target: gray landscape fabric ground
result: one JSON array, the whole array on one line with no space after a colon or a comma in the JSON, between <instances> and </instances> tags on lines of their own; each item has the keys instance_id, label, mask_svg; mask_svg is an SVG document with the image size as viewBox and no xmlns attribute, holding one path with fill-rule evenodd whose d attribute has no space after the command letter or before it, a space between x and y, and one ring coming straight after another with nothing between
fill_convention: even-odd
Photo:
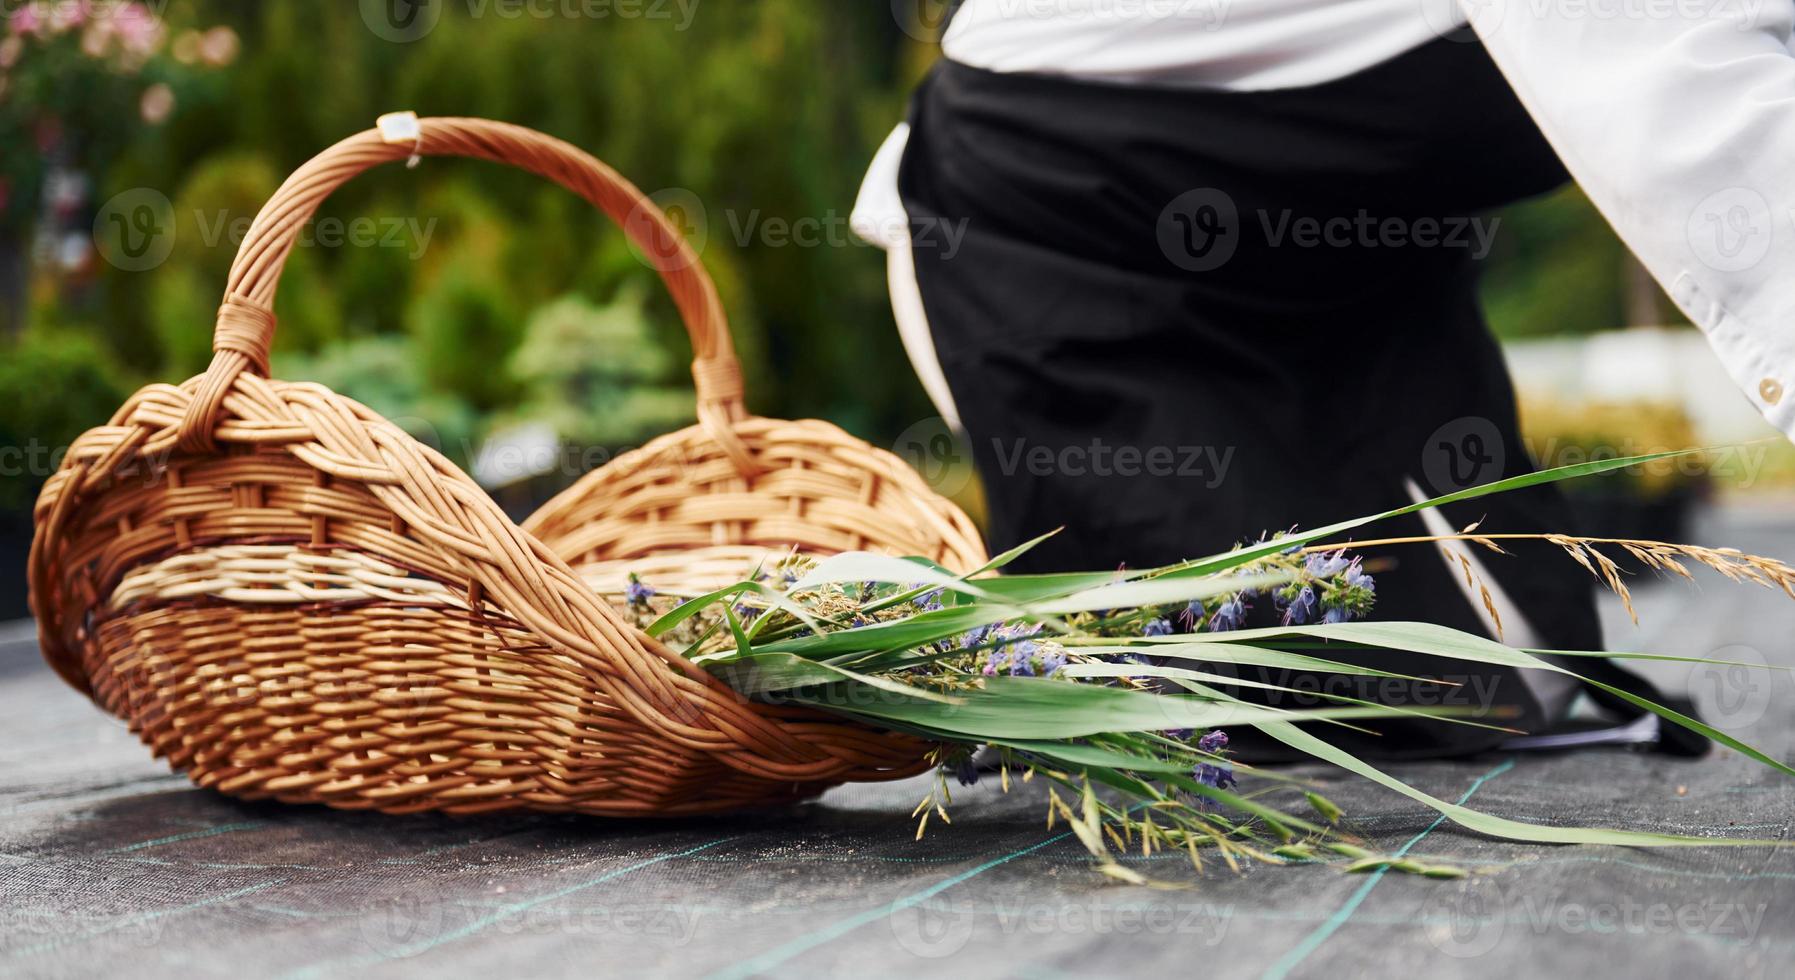
<instances>
[{"instance_id":1,"label":"gray landscape fabric ground","mask_svg":"<svg viewBox=\"0 0 1795 980\"><path fill-rule=\"evenodd\" d=\"M1350 826L1384 850L1470 862L1480 873L1458 882L1312 866L1189 867L1180 855L1129 859L1141 871L1194 886L1170 891L1114 885L1095 875L1076 840L1045 828L1039 792L982 785L956 795L953 823L915 844L908 813L923 791L918 783L845 788L791 812L697 820L624 822L561 817L401 818L234 800L192 787L42 666L30 635L16 625L0 644L0 967L7 976L402 976L990 976L1040 978L1100 975L1240 977L1559 976L1789 977L1795 974L1795 848L1645 849L1516 845L1463 832L1418 804L1340 773L1305 767L1347 811ZM1511 818L1783 841L1795 822L1795 781L1728 752L1694 761L1612 749L1391 766L1392 771L1429 792ZM1610 647L1795 665L1795 601L1705 575L1699 590L1668 584L1641 588L1639 630L1610 606ZM1795 758L1795 686L1786 673L1668 665L1652 672L1668 686L1692 688L1710 720L1785 759ZM1696 540L1795 558L1795 512L1729 510L1702 521Z\"/></svg>"}]
</instances>

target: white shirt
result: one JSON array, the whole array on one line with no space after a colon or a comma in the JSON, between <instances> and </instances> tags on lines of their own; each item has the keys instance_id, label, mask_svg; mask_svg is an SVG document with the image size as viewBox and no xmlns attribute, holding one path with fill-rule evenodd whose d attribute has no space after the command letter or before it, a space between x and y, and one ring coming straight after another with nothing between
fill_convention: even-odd
<instances>
[{"instance_id":1,"label":"white shirt","mask_svg":"<svg viewBox=\"0 0 1795 980\"><path fill-rule=\"evenodd\" d=\"M1057 74L1100 81L1247 90L1316 85L1370 67L1469 23L1581 188L1690 320L1701 328L1733 379L1772 425L1795 439L1795 129L1795 0L967 0L943 39L943 54L957 62L997 71ZM876 158L855 208L854 229L888 248L903 242L905 224L894 181L906 130L900 126Z\"/></svg>"}]
</instances>

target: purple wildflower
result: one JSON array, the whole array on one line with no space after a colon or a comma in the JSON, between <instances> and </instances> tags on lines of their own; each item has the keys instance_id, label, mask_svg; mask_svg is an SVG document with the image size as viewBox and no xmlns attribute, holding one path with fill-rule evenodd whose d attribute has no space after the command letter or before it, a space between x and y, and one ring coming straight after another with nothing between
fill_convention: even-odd
<instances>
[{"instance_id":1,"label":"purple wildflower","mask_svg":"<svg viewBox=\"0 0 1795 980\"><path fill-rule=\"evenodd\" d=\"M1375 596L1375 581L1373 577L1365 573L1359 560L1355 558L1340 577L1337 584L1326 589L1328 602L1320 621L1327 624L1348 622L1364 614L1370 608Z\"/></svg>"},{"instance_id":2,"label":"purple wildflower","mask_svg":"<svg viewBox=\"0 0 1795 980\"><path fill-rule=\"evenodd\" d=\"M1229 738L1225 732L1219 729L1210 731L1198 740L1197 746L1200 751L1213 754L1223 751L1229 745Z\"/></svg>"},{"instance_id":3,"label":"purple wildflower","mask_svg":"<svg viewBox=\"0 0 1795 980\"><path fill-rule=\"evenodd\" d=\"M1199 600L1193 600L1179 614L1178 619L1187 632L1195 631L1198 623L1207 613L1206 606Z\"/></svg>"},{"instance_id":4,"label":"purple wildflower","mask_svg":"<svg viewBox=\"0 0 1795 980\"><path fill-rule=\"evenodd\" d=\"M934 611L942 608L941 598L944 589L938 588L915 597L912 601L913 605L925 611ZM921 587L920 583L911 588Z\"/></svg>"},{"instance_id":5,"label":"purple wildflower","mask_svg":"<svg viewBox=\"0 0 1795 980\"><path fill-rule=\"evenodd\" d=\"M1283 618L1284 625L1302 625L1311 620L1317 611L1319 600L1313 587L1305 585L1298 592L1286 605Z\"/></svg>"},{"instance_id":6,"label":"purple wildflower","mask_svg":"<svg viewBox=\"0 0 1795 980\"><path fill-rule=\"evenodd\" d=\"M1220 606L1210 618L1208 626L1210 632L1229 631L1241 628L1250 605L1245 599L1245 593L1238 593Z\"/></svg>"},{"instance_id":7,"label":"purple wildflower","mask_svg":"<svg viewBox=\"0 0 1795 980\"><path fill-rule=\"evenodd\" d=\"M1200 784L1221 790L1227 790L1237 785L1238 781L1231 766L1207 762L1201 762L1194 767L1191 774L1193 780Z\"/></svg>"},{"instance_id":8,"label":"purple wildflower","mask_svg":"<svg viewBox=\"0 0 1795 980\"><path fill-rule=\"evenodd\" d=\"M1331 553L1318 553L1310 555L1304 562L1305 572L1316 578L1330 578L1346 570L1350 564L1341 550Z\"/></svg>"},{"instance_id":9,"label":"purple wildflower","mask_svg":"<svg viewBox=\"0 0 1795 980\"><path fill-rule=\"evenodd\" d=\"M657 590L632 576L626 585L625 597L628 604L633 606L642 605L650 598L657 594Z\"/></svg>"},{"instance_id":10,"label":"purple wildflower","mask_svg":"<svg viewBox=\"0 0 1795 980\"><path fill-rule=\"evenodd\" d=\"M1168 738L1178 741L1187 741L1192 733L1192 729L1188 728L1176 728L1172 729L1164 730L1161 734Z\"/></svg>"},{"instance_id":11,"label":"purple wildflower","mask_svg":"<svg viewBox=\"0 0 1795 980\"><path fill-rule=\"evenodd\" d=\"M1171 622L1164 618L1156 618L1143 625L1141 635L1146 637L1169 635L1174 631Z\"/></svg>"},{"instance_id":12,"label":"purple wildflower","mask_svg":"<svg viewBox=\"0 0 1795 980\"><path fill-rule=\"evenodd\" d=\"M1040 657L1042 676L1052 676L1065 666L1067 659L1067 653L1062 649L1056 646Z\"/></svg>"},{"instance_id":13,"label":"purple wildflower","mask_svg":"<svg viewBox=\"0 0 1795 980\"><path fill-rule=\"evenodd\" d=\"M1034 670L1031 660L1038 650L1038 644L1031 638L1039 631L1039 625L996 627L988 635L991 640L995 640L998 644L991 652L983 671L986 676L996 675L1006 667L1011 675L1034 676Z\"/></svg>"}]
</instances>

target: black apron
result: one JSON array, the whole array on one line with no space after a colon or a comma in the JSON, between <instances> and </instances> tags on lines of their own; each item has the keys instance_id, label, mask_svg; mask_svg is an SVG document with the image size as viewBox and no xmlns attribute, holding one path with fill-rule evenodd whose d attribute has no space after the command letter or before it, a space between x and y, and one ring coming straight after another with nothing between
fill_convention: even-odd
<instances>
[{"instance_id":1,"label":"black apron","mask_svg":"<svg viewBox=\"0 0 1795 980\"><path fill-rule=\"evenodd\" d=\"M1429 496L1530 471L1504 361L1478 310L1476 261L1488 244L1492 208L1558 187L1568 176L1479 44L1443 39L1346 78L1309 88L1246 92L1120 86L939 64L914 96L899 188L911 222L917 281L937 352L988 493L990 546L1001 550L1062 525L1065 530L1012 567L1017 571L1148 567L1210 553L1294 525L1307 528L1411 503L1411 484ZM1463 705L1508 712L1507 724L1536 733L1550 722L1515 672L1388 651L1353 655L1332 650L1321 655L1461 682L1459 689L1246 669L1249 678L1390 703ZM1483 561L1549 649L1601 648L1589 574L1552 546L1518 546ZM1377 569L1377 619L1429 621L1481 634L1486 627L1431 544L1367 552ZM1506 735L1483 729L1406 719L1375 722L1375 738L1327 725L1316 732L1364 754L1391 757L1461 754L1497 745ZM1478 520L1485 532L1575 531L1560 493L1546 486L1444 508L1455 529ZM1426 533L1418 517L1366 528L1359 537ZM1291 706L1326 702L1241 688L1240 696ZM1249 737L1236 742L1261 759L1283 754ZM1252 624L1276 621L1267 599Z\"/></svg>"}]
</instances>

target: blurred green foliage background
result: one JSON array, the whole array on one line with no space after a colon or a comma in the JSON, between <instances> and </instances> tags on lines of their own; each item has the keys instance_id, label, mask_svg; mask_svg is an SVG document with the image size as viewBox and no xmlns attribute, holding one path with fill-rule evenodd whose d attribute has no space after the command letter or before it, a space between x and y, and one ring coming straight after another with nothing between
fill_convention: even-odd
<instances>
[{"instance_id":1,"label":"blurred green foliage background","mask_svg":"<svg viewBox=\"0 0 1795 980\"><path fill-rule=\"evenodd\" d=\"M748 372L751 409L771 415L828 417L867 437L894 433L930 411L904 364L885 298L882 256L853 239L845 224L864 167L932 53L902 33L883 5L776 0L685 7L637 7L642 16L538 17L561 8L444 3L436 25L419 40L398 44L369 29L356 3L179 1L160 8L161 38L140 65L82 55L79 26L48 39L27 32L0 92L5 211L0 303L0 441L58 444L108 417L135 384L188 377L207 363L213 317L242 227L284 176L311 155L392 109L498 118L538 128L588 149L652 193L673 188L687 224L704 223L703 260L721 289ZM571 437L626 445L690 418L686 365L688 343L653 275L606 220L563 190L526 174L468 161L430 160L411 172L389 167L354 180L323 207L319 221L366 219L395 245L298 248L281 283L276 373L323 380L391 415L430 421L445 451L460 459L487 428L518 417L549 416ZM111 198L148 187L172 201L174 247L164 262L143 271L122 270L79 243ZM809 248L743 230L771 219L832 224L829 244ZM209 40L234 36L228 57L176 58L176 45L189 31ZM47 203L46 171L88 182L79 204ZM27 507L38 480L7 480L0 508ZM91 108L49 94L75 85L108 94ZM155 87L173 103L159 120L139 102Z\"/></svg>"},{"instance_id":2,"label":"blurred green foliage background","mask_svg":"<svg viewBox=\"0 0 1795 980\"><path fill-rule=\"evenodd\" d=\"M787 0L579 5L449 1L421 38L398 42L371 28L358 2L180 0L126 5L9 4L0 70L0 445L42 450L0 474L0 506L11 538L60 445L108 416L135 385L188 378L206 364L214 314L241 230L284 176L314 153L393 109L498 118L538 128L588 149L648 190L661 191L703 241L702 260L719 283L748 372L750 408L768 415L826 417L879 444L932 412L907 367L889 317L881 255L850 235L845 223L865 166L937 52L905 31L888 4ZM323 381L418 430L463 463L496 426L545 421L567 441L622 447L688 420L687 341L651 273L607 222L556 186L487 164L432 159L411 172L389 167L355 180L324 206L321 221L367 219L383 245L319 244L297 249L282 281L276 374ZM1491 316L1504 334L1608 329L1635 317L1625 251L1574 189L1507 214L1487 276ZM168 256L147 268L122 268L105 254L109 202L145 189L168 199ZM804 220L825 231L811 247L749 232L756 222Z\"/></svg>"}]
</instances>

